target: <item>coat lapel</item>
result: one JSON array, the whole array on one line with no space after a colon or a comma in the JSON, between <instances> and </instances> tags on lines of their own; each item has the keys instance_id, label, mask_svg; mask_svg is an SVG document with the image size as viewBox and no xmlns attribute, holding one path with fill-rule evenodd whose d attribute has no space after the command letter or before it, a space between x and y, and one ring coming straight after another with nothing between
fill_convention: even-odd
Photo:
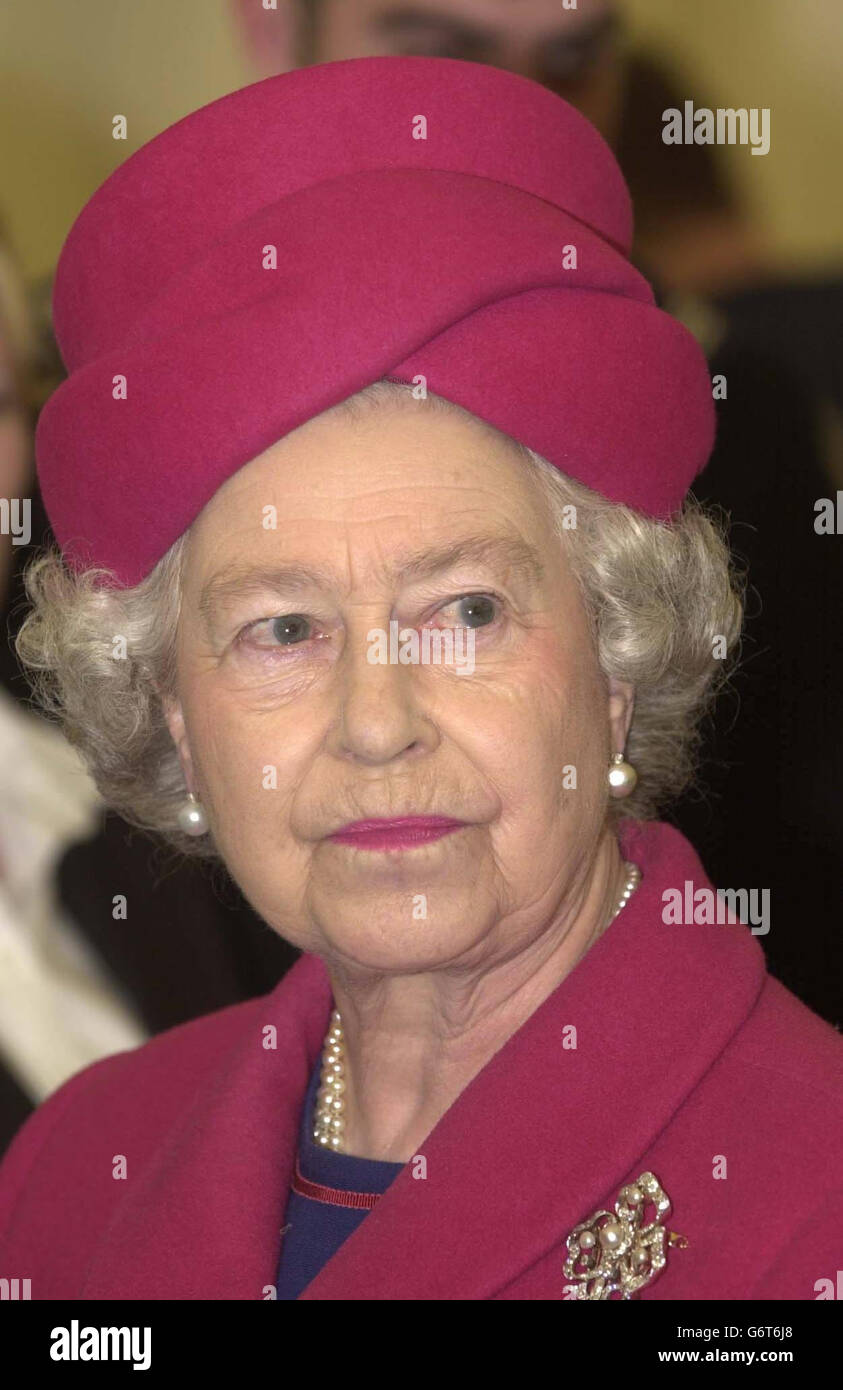
<instances>
[{"instance_id":1,"label":"coat lapel","mask_svg":"<svg viewBox=\"0 0 843 1390\"><path fill-rule=\"evenodd\" d=\"M636 1165L753 1008L763 985L765 969L762 948L744 926L675 926L662 923L662 890L692 880L696 888L709 885L697 856L679 832L664 824L639 827L624 823L623 852L643 867L643 882L617 920L548 999L486 1065L421 1145L428 1176L415 1179L409 1163L364 1221L299 1297L303 1300L478 1300L492 1298L549 1251L560 1250L558 1297L563 1297L562 1261L567 1233L639 1173ZM576 1049L562 1046L569 1025L576 1026Z\"/></svg>"}]
</instances>

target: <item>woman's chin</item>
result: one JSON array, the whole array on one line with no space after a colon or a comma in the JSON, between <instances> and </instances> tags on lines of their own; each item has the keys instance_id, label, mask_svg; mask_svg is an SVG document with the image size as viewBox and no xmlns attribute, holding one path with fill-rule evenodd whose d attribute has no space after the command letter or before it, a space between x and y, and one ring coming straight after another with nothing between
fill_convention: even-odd
<instances>
[{"instance_id":1,"label":"woman's chin","mask_svg":"<svg viewBox=\"0 0 843 1390\"><path fill-rule=\"evenodd\" d=\"M414 901L403 895L386 897L381 893L370 901L365 896L336 898L332 895L320 896L313 904L315 918L320 924L321 944L316 948L328 961L333 955L346 965L398 974L440 969L462 958L486 939L496 920L496 907L491 901L484 905L476 893L456 891L453 895L431 895L425 905L423 892Z\"/></svg>"}]
</instances>

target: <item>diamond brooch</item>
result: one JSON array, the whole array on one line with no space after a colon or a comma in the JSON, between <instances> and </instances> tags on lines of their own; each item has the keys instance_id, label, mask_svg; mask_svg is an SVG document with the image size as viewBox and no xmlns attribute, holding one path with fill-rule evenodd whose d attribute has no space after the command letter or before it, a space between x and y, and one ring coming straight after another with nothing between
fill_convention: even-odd
<instances>
[{"instance_id":1,"label":"diamond brooch","mask_svg":"<svg viewBox=\"0 0 843 1390\"><path fill-rule=\"evenodd\" d=\"M685 1237L669 1231L661 1224L671 1212L671 1201L652 1172L643 1172L635 1183L622 1187L613 1211L599 1210L575 1227L567 1239L567 1257L562 1265L570 1297L582 1300L608 1300L615 1296L625 1300L632 1299L664 1269L667 1259L666 1246L688 1247Z\"/></svg>"}]
</instances>

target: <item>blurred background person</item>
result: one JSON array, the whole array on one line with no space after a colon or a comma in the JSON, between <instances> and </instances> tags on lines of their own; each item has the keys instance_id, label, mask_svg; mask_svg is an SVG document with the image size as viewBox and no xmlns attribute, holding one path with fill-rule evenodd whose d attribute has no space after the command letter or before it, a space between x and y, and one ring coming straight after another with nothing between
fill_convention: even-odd
<instances>
[{"instance_id":1,"label":"blurred background person","mask_svg":"<svg viewBox=\"0 0 843 1390\"><path fill-rule=\"evenodd\" d=\"M667 146L661 139L662 111L684 99L661 62L631 44L621 0L579 0L572 9L562 0L277 0L277 8L265 9L260 0L231 0L256 74L267 75L295 66L370 55L409 54L449 57L505 68L543 84L583 112L615 150L630 188L636 213L636 259L659 269L663 288L680 291L720 289L753 275L764 265L765 253L760 235L707 146Z\"/></svg>"}]
</instances>

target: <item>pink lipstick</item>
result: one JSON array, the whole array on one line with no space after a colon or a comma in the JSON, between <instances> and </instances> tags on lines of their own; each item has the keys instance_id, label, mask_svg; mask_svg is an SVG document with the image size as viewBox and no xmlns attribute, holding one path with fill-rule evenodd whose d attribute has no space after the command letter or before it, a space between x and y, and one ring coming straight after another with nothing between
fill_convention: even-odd
<instances>
[{"instance_id":1,"label":"pink lipstick","mask_svg":"<svg viewBox=\"0 0 843 1390\"><path fill-rule=\"evenodd\" d=\"M406 817L393 819L365 820L349 823L327 837L332 841L360 849L377 850L401 850L413 848L440 838L466 826L465 822L450 818L434 817Z\"/></svg>"}]
</instances>

